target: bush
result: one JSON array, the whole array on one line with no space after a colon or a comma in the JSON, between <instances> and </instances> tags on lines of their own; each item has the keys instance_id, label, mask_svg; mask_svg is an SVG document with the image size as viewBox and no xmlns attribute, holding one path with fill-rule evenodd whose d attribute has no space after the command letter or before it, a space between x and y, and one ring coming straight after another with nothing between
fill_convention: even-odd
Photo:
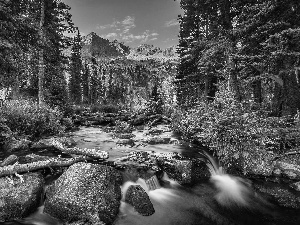
<instances>
[{"instance_id":1,"label":"bush","mask_svg":"<svg viewBox=\"0 0 300 225\"><path fill-rule=\"evenodd\" d=\"M269 117L269 112L262 109L253 110L252 102L248 101L240 103L235 101L231 93L221 90L217 94L214 102L207 104L201 103L194 107L187 110L177 110L173 115L172 124L173 130L181 134L185 140L191 141L196 139L214 151L226 167L231 166L236 159L244 152L250 152L271 151L276 154L280 154L291 148L294 148L300 145L300 130L291 117Z\"/></svg>"},{"instance_id":2,"label":"bush","mask_svg":"<svg viewBox=\"0 0 300 225\"><path fill-rule=\"evenodd\" d=\"M120 111L120 107L118 105L114 105L110 104L102 105L98 104L100 105L92 105L91 108L91 112L94 113L98 112L109 113L118 113Z\"/></svg>"},{"instance_id":3,"label":"bush","mask_svg":"<svg viewBox=\"0 0 300 225\"><path fill-rule=\"evenodd\" d=\"M41 107L38 107L37 103L29 100L12 100L6 102L2 107L0 112L0 116L7 120L6 124L9 126L12 131L17 133L17 135L27 135L33 138L40 137L46 135L50 135L57 134L63 131L63 127L59 122L62 117L62 113L57 109L52 109L45 105Z\"/></svg>"}]
</instances>

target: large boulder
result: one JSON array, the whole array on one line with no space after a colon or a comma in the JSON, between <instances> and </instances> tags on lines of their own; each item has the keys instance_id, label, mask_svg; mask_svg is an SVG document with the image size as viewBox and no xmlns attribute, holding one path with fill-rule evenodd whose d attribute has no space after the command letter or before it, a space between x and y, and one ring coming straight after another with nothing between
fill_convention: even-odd
<instances>
[{"instance_id":1,"label":"large boulder","mask_svg":"<svg viewBox=\"0 0 300 225\"><path fill-rule=\"evenodd\" d=\"M50 215L66 222L69 222L81 220L87 220L92 223L99 224L103 222L110 225L115 219L118 213L121 196L121 191L120 187L121 181L121 176L114 168L106 166L92 164L90 163L76 163L70 167L67 171L56 180L54 184L47 189L46 194L45 209L44 211Z\"/></svg>"},{"instance_id":2,"label":"large boulder","mask_svg":"<svg viewBox=\"0 0 300 225\"><path fill-rule=\"evenodd\" d=\"M125 196L125 202L133 206L135 210L139 213L144 216L149 216L155 213L155 211L152 203L148 195L143 188L139 185L131 185L128 189Z\"/></svg>"},{"instance_id":3,"label":"large boulder","mask_svg":"<svg viewBox=\"0 0 300 225\"><path fill-rule=\"evenodd\" d=\"M40 203L41 196L43 192L44 182L43 176L38 173L28 173L23 176L24 181L22 182L19 178L15 177L11 178L5 177L0 178L0 222L16 219L20 219L25 217L34 212L37 208Z\"/></svg>"},{"instance_id":4,"label":"large boulder","mask_svg":"<svg viewBox=\"0 0 300 225\"><path fill-rule=\"evenodd\" d=\"M158 156L157 161L158 165L162 170L166 172L169 178L176 181L181 184L188 184L195 183L202 180L208 180L211 175L205 163L199 159L191 159L182 157L180 154L172 153L170 154L162 154Z\"/></svg>"}]
</instances>

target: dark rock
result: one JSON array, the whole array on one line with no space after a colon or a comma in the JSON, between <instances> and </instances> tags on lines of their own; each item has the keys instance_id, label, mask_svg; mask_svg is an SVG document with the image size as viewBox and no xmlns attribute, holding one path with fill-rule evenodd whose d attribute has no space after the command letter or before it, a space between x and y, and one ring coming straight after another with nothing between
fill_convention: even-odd
<instances>
[{"instance_id":1,"label":"dark rock","mask_svg":"<svg viewBox=\"0 0 300 225\"><path fill-rule=\"evenodd\" d=\"M145 142L151 145L162 144L168 144L170 142L171 138L166 137L162 137L156 136L155 137L151 137L147 138Z\"/></svg>"},{"instance_id":2,"label":"dark rock","mask_svg":"<svg viewBox=\"0 0 300 225\"><path fill-rule=\"evenodd\" d=\"M102 221L105 223L110 224L114 221L118 213L121 196L121 191L120 187L121 181L121 174L111 167L86 163L77 163L69 167L69 168L65 173L58 178L54 184L50 186L48 190L46 191L45 212L52 216L62 220L64 222L69 221L69 222L87 219L90 223L98 224Z\"/></svg>"},{"instance_id":3,"label":"dark rock","mask_svg":"<svg viewBox=\"0 0 300 225\"><path fill-rule=\"evenodd\" d=\"M41 196L43 192L44 180L41 174L37 173L28 173L23 175L24 182L21 183L21 181L19 178L15 177L12 178L13 183L10 183L9 177L4 177L0 178L0 222L16 219L20 219L27 216L35 211L38 206L40 202Z\"/></svg>"},{"instance_id":4,"label":"dark rock","mask_svg":"<svg viewBox=\"0 0 300 225\"><path fill-rule=\"evenodd\" d=\"M18 156L14 155L11 155L6 158L0 163L0 167L6 166L8 165L12 165L17 162L18 162L18 158L19 160Z\"/></svg>"},{"instance_id":5,"label":"dark rock","mask_svg":"<svg viewBox=\"0 0 300 225\"><path fill-rule=\"evenodd\" d=\"M210 175L210 173L206 165L203 161L196 159L178 159L174 158L158 157L158 165L162 170L166 172L169 177L171 179L176 181L181 184L189 184L194 183L198 181L205 180L209 179Z\"/></svg>"},{"instance_id":6,"label":"dark rock","mask_svg":"<svg viewBox=\"0 0 300 225\"><path fill-rule=\"evenodd\" d=\"M255 182L254 186L258 191L271 197L280 205L284 207L292 208L296 209L300 209L300 196L297 192L296 194L295 191L291 190L289 186L285 186L281 184L277 184L273 183L270 185L266 185L265 183L261 184L256 184Z\"/></svg>"},{"instance_id":7,"label":"dark rock","mask_svg":"<svg viewBox=\"0 0 300 225\"><path fill-rule=\"evenodd\" d=\"M132 139L119 139L116 143L116 144L121 145L127 145L134 146L135 143L134 142Z\"/></svg>"},{"instance_id":8,"label":"dark rock","mask_svg":"<svg viewBox=\"0 0 300 225\"><path fill-rule=\"evenodd\" d=\"M14 139L14 138L9 141L8 141L4 144L3 149L8 152L15 152L21 150L25 150L29 149L32 142L26 139L15 140L17 139Z\"/></svg>"},{"instance_id":9,"label":"dark rock","mask_svg":"<svg viewBox=\"0 0 300 225\"><path fill-rule=\"evenodd\" d=\"M103 116L96 116L98 117L88 119L88 121L92 121L92 124L95 125L105 126L111 124L115 122L115 119L113 117Z\"/></svg>"},{"instance_id":10,"label":"dark rock","mask_svg":"<svg viewBox=\"0 0 300 225\"><path fill-rule=\"evenodd\" d=\"M147 116L145 115L138 115L140 116L136 116L138 117L130 120L130 124L136 126L143 125L145 124L147 120Z\"/></svg>"},{"instance_id":11,"label":"dark rock","mask_svg":"<svg viewBox=\"0 0 300 225\"><path fill-rule=\"evenodd\" d=\"M163 133L165 131L162 129L153 128L151 129L147 132L146 131L146 135L158 135Z\"/></svg>"},{"instance_id":12,"label":"dark rock","mask_svg":"<svg viewBox=\"0 0 300 225\"><path fill-rule=\"evenodd\" d=\"M128 189L125 196L125 202L133 206L135 210L139 213L144 216L149 216L155 213L155 211L152 203L148 195L143 188L139 185L131 185Z\"/></svg>"}]
</instances>

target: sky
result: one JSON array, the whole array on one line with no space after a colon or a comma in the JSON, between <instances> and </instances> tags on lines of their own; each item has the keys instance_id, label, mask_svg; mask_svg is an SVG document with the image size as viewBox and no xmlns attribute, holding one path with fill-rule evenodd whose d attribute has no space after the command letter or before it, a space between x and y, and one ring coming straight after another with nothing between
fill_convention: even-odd
<instances>
[{"instance_id":1,"label":"sky","mask_svg":"<svg viewBox=\"0 0 300 225\"><path fill-rule=\"evenodd\" d=\"M179 25L177 19L182 12L180 8L180 0L166 0L61 0L71 7L71 12L74 24L78 27L82 35L86 35L91 32L95 32L101 37L111 40L117 40L131 47L136 47L142 44L152 44L163 49L178 44Z\"/></svg>"}]
</instances>

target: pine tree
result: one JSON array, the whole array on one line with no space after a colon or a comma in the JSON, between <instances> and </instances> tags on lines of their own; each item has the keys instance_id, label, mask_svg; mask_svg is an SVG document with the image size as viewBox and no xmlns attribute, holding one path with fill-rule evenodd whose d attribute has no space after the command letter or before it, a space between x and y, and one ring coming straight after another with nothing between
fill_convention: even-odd
<instances>
[{"instance_id":1,"label":"pine tree","mask_svg":"<svg viewBox=\"0 0 300 225\"><path fill-rule=\"evenodd\" d=\"M282 113L294 114L300 106L300 98L299 100L300 91L297 82L296 72L295 68L299 67L300 53L299 45L300 39L300 2L284 0L278 1L267 1L255 0L244 7L237 21L238 27L237 37L240 39L240 47L237 58L240 62L241 71L245 74L246 80L252 81L253 95L255 100L259 103L263 100L262 92L263 84L271 86L272 104L272 110L274 115L282 115Z\"/></svg>"},{"instance_id":2,"label":"pine tree","mask_svg":"<svg viewBox=\"0 0 300 225\"><path fill-rule=\"evenodd\" d=\"M81 51L81 47L82 49L81 42L81 37L79 32L79 30L77 34L74 38L72 49L70 67L70 72L69 89L70 97L71 101L75 103L75 104L79 104L82 102L82 98L81 77L82 68Z\"/></svg>"},{"instance_id":3,"label":"pine tree","mask_svg":"<svg viewBox=\"0 0 300 225\"><path fill-rule=\"evenodd\" d=\"M88 64L86 60L84 63L84 66L82 76L82 87L83 103L87 104L88 102L89 104L90 94L90 85L89 87L90 79L90 69Z\"/></svg>"}]
</instances>

